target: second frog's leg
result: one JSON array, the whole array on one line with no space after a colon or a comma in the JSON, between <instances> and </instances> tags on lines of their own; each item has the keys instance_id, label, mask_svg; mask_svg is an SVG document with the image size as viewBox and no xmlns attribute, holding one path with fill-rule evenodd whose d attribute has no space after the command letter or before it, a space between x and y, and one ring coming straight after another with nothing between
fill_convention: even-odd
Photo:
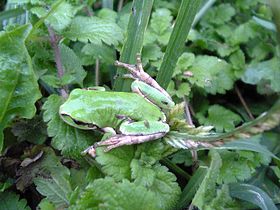
<instances>
[{"instance_id":1,"label":"second frog's leg","mask_svg":"<svg viewBox=\"0 0 280 210\"><path fill-rule=\"evenodd\" d=\"M156 134L144 135L126 135L120 134L112 137L104 141L99 142L94 145L95 148L101 146L106 146L105 150L104 151L106 152L111 150L111 149L126 145L138 144L158 139L164 136L167 133L154 133Z\"/></svg>"},{"instance_id":2,"label":"second frog's leg","mask_svg":"<svg viewBox=\"0 0 280 210\"><path fill-rule=\"evenodd\" d=\"M128 70L132 75L132 76L149 85L160 91L162 93L167 97L170 99L171 99L170 95L155 81L152 77L143 70L142 62L141 61L140 54L137 54L136 56L136 60L137 64L135 65L128 64L117 61L115 63L116 66L124 68Z\"/></svg>"}]
</instances>

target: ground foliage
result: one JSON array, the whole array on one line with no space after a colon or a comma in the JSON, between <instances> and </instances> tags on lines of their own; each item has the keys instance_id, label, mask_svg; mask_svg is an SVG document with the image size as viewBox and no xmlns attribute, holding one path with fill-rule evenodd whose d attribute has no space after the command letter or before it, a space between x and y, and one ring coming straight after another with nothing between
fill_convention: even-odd
<instances>
[{"instance_id":1,"label":"ground foliage","mask_svg":"<svg viewBox=\"0 0 280 210\"><path fill-rule=\"evenodd\" d=\"M132 2L124 1L66 0L9 0L5 3L0 2L0 28L0 152L0 209L151 209L183 209L191 205L203 209L277 209L276 205L280 205L279 114L280 104L276 102L280 92L280 57L276 31L269 4L278 1L254 0L249 1L239 0L234 1L220 0L205 10L199 10L199 18L193 26L186 40L182 55L178 60L167 90L178 105L168 115L172 132L165 139L134 146L125 146L106 153L98 147L96 160L81 155L81 151L102 138L100 133L82 130L69 126L62 121L58 113L59 107L72 89L93 86L97 84L105 86L108 90L113 89L116 70L112 63L121 55L129 29L129 20ZM181 1L175 0L169 1L155 0L153 6L143 39L142 60L146 71L155 78L160 68L178 13ZM191 112L192 121L185 122L185 114ZM184 111L183 100L189 104L189 109ZM211 1L203 1L201 6L206 5ZM272 107L271 111L261 115Z\"/></svg>"}]
</instances>

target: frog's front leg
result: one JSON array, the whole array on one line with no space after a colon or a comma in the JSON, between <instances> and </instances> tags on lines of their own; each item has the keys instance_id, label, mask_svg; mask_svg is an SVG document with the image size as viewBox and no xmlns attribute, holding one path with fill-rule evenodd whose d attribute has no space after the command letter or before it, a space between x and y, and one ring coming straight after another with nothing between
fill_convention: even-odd
<instances>
[{"instance_id":1,"label":"frog's front leg","mask_svg":"<svg viewBox=\"0 0 280 210\"><path fill-rule=\"evenodd\" d=\"M169 130L169 125L163 122L159 121L148 121L144 120L146 121L132 122L127 121L123 123L122 123L119 129L120 134L114 135L103 141L98 142L84 151L84 153L90 154L91 156L95 157L96 152L95 151L96 147L102 146L106 146L105 151L108 151L114 148L116 148L125 145L137 144L150 141L161 138L162 137L166 135L166 134Z\"/></svg>"}]
</instances>

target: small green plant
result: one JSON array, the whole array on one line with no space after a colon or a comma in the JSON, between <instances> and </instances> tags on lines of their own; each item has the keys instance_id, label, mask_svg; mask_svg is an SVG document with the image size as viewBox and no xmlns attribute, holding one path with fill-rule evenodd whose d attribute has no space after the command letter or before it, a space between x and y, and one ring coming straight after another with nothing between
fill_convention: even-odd
<instances>
[{"instance_id":1,"label":"small green plant","mask_svg":"<svg viewBox=\"0 0 280 210\"><path fill-rule=\"evenodd\" d=\"M280 81L279 28L279 0L196 1L162 0L125 1L101 0L46 0L9 0L5 3L0 3L0 136L0 209L156 209L191 209L195 206L201 209L276 209L280 203L279 162ZM115 61L133 65L137 63L136 53L141 53L143 69L158 82L164 96L160 98L158 93L151 101L157 103L157 107L134 93L129 93L132 80L127 77L125 70L114 65ZM135 143L140 143L139 136L146 137L161 132L153 141L131 145L127 138L132 126L126 126L133 120L126 115L133 108L133 117L138 119L130 137L136 134ZM95 143L99 146L93 150L95 158L80 153ZM118 132L108 140L108 134L93 131L93 126L101 131ZM105 90L92 95L86 89L100 89L95 86L103 86ZM160 109L167 99L172 102L172 109ZM131 85L142 91L145 85L137 81ZM120 94L119 109L108 101L118 98ZM113 141L108 153L101 145ZM107 122L117 117L119 121L112 125ZM107 113L98 105L108 106ZM94 107L96 112L85 113ZM143 95L154 93L154 88ZM120 129L125 137L120 138ZM162 122L157 121L153 118L161 118ZM69 102L76 103L69 108ZM150 131L143 134L143 128ZM144 115L138 118L140 111Z\"/></svg>"}]
</instances>

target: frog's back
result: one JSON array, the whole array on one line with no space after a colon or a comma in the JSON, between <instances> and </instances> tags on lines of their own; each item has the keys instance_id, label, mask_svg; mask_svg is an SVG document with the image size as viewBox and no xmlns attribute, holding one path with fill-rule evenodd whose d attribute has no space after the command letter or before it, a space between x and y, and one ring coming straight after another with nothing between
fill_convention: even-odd
<instances>
[{"instance_id":1,"label":"frog's back","mask_svg":"<svg viewBox=\"0 0 280 210\"><path fill-rule=\"evenodd\" d=\"M139 95L134 93L122 92L95 91L79 89L74 89L71 93L67 101L62 105L64 112L66 112L73 118L79 121L86 123L91 123L95 124L100 127L113 127L118 125L123 119L120 118L123 116L128 117L135 121L144 120L164 120L164 115L157 106L152 104Z\"/></svg>"}]
</instances>

